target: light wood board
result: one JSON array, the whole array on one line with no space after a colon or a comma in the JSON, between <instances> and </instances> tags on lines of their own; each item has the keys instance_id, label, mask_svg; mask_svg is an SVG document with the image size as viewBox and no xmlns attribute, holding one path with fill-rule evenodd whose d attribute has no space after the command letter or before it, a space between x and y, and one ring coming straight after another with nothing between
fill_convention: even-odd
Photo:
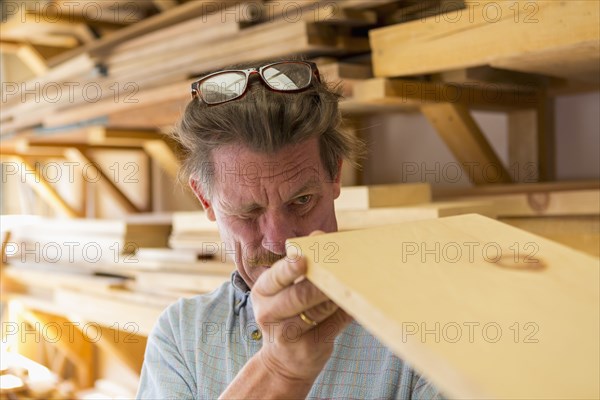
<instances>
[{"instance_id":1,"label":"light wood board","mask_svg":"<svg viewBox=\"0 0 600 400\"><path fill-rule=\"evenodd\" d=\"M453 11L442 17L434 17L372 30L369 32L373 56L374 73L376 77L408 76L483 65L488 65L525 72L538 73L598 82L599 62L598 40L600 36L600 11L596 1L563 1L545 0L533 2L525 1L484 1L465 1L466 9Z\"/></svg>"},{"instance_id":2,"label":"light wood board","mask_svg":"<svg viewBox=\"0 0 600 400\"><path fill-rule=\"evenodd\" d=\"M431 202L431 189L429 185L424 183L408 183L406 184L374 185L368 186L354 186L342 187L340 195L335 201L336 210L357 210L382 207L391 207Z\"/></svg>"},{"instance_id":3,"label":"light wood board","mask_svg":"<svg viewBox=\"0 0 600 400\"><path fill-rule=\"evenodd\" d=\"M427 221L421 221L361 231L336 233L292 240L308 258L308 278L332 299L399 356L411 364L448 397L466 399L551 399L599 398L600 365L599 260L551 241L481 216L467 215ZM495 263L496 253L493 249L486 254L481 250L487 246L502 249L503 257ZM456 252L444 252L444 248L453 244L462 248L462 256L456 259ZM519 250L518 264L513 261L515 242ZM464 243L477 245L471 255ZM440 250L427 253L423 248L434 249L437 242ZM528 254L538 263L524 263Z\"/></svg>"},{"instance_id":4,"label":"light wood board","mask_svg":"<svg viewBox=\"0 0 600 400\"><path fill-rule=\"evenodd\" d=\"M366 210L340 210L336 211L337 224L340 231L368 228L394 224L405 222L437 218L472 213L476 213L490 217L497 217L493 208L493 203L484 201L458 201L454 202L438 202L402 207L388 207L374 208Z\"/></svg>"}]
</instances>

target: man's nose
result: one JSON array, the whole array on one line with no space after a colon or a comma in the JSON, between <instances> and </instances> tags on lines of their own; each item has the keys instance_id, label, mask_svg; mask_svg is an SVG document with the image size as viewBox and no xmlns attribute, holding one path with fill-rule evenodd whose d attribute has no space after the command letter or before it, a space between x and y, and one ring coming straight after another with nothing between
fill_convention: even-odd
<instances>
[{"instance_id":1,"label":"man's nose","mask_svg":"<svg viewBox=\"0 0 600 400\"><path fill-rule=\"evenodd\" d=\"M262 247L278 255L286 255L285 240L291 238L296 237L293 221L280 212L267 212L263 215L263 219L261 229L263 236L262 243Z\"/></svg>"}]
</instances>

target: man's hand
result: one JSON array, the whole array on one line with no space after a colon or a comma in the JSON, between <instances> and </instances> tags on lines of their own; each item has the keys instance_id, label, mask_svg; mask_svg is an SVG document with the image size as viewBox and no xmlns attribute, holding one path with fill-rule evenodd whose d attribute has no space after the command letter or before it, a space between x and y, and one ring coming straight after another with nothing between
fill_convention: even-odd
<instances>
[{"instance_id":1,"label":"man's hand","mask_svg":"<svg viewBox=\"0 0 600 400\"><path fill-rule=\"evenodd\" d=\"M262 330L263 346L260 352L260 359L271 372L284 380L312 385L332 353L334 339L351 321L350 317L310 282L305 279L299 280L306 274L306 263L303 257L297 257L293 260L281 259L259 277L251 291L253 307L256 319ZM300 318L300 313L304 313L306 320ZM312 319L317 325L310 324Z\"/></svg>"}]
</instances>

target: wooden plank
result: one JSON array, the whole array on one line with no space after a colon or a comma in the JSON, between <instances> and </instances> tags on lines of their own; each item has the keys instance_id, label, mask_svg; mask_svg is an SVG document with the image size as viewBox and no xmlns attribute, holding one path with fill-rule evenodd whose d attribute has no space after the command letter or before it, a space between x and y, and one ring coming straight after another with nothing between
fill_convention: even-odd
<instances>
[{"instance_id":1,"label":"wooden plank","mask_svg":"<svg viewBox=\"0 0 600 400\"><path fill-rule=\"evenodd\" d=\"M169 304L165 302L164 306L152 305L149 303L143 304L131 301L123 301L122 299L105 296L100 296L91 294L81 291L62 289L58 289L55 295L55 305L64 313L72 316L71 321L78 322L83 326L89 322L106 327L110 327L115 325L124 326L127 324L135 329L135 333L146 336L150 333L161 313Z\"/></svg>"},{"instance_id":2,"label":"wooden plank","mask_svg":"<svg viewBox=\"0 0 600 400\"><path fill-rule=\"evenodd\" d=\"M181 211L179 212L174 212L172 219L173 233L194 232L211 232L218 233L218 228L216 222L210 221L204 211Z\"/></svg>"},{"instance_id":3,"label":"wooden plank","mask_svg":"<svg viewBox=\"0 0 600 400\"><path fill-rule=\"evenodd\" d=\"M332 1L301 0L291 3L278 1L274 1L266 3L259 21L271 21L279 19L295 20L300 19L307 21L318 22L326 22L329 24L336 24L352 26L369 26L377 24L377 15L375 11L367 9L369 7L350 7L347 1L340 2ZM377 5L382 5L382 1L380 0Z\"/></svg>"},{"instance_id":4,"label":"wooden plank","mask_svg":"<svg viewBox=\"0 0 600 400\"><path fill-rule=\"evenodd\" d=\"M439 103L450 103L467 105L472 108L492 110L503 110L536 106L539 101L539 93L530 90L524 91L517 90L499 91L494 88L482 86L466 87L439 82L425 82L413 80L374 78L357 83L353 87L353 97L347 104L359 108L366 105L387 106L393 107L397 110L416 111L424 104Z\"/></svg>"},{"instance_id":5,"label":"wooden plank","mask_svg":"<svg viewBox=\"0 0 600 400\"><path fill-rule=\"evenodd\" d=\"M564 181L554 182L524 183L508 184L488 186L470 187L456 189L455 188L432 187L433 198L437 200L448 199L454 199L462 197L475 196L485 196L509 194L519 194L572 191L583 190L596 190L600 189L600 180L582 180L578 181Z\"/></svg>"},{"instance_id":6,"label":"wooden plank","mask_svg":"<svg viewBox=\"0 0 600 400\"><path fill-rule=\"evenodd\" d=\"M50 60L49 64L53 66L85 53L95 56L102 54L109 50L114 46L125 41L159 29L179 23L192 18L212 12L216 12L227 6L239 3L239 1L233 0L225 0L217 2L209 0L198 0L183 4L173 9L143 20L130 26L119 30L112 34L68 52L66 52Z\"/></svg>"},{"instance_id":7,"label":"wooden plank","mask_svg":"<svg viewBox=\"0 0 600 400\"><path fill-rule=\"evenodd\" d=\"M158 101L166 101L172 98L180 98L182 93L188 94L190 90L190 86L194 81L190 80L188 81L178 82L138 92L135 96L136 102L117 102L116 104L112 98L107 98L94 103L90 103L69 108L59 113L51 114L44 118L44 125L47 127L58 127L85 120L107 115L116 112L124 112L128 110L139 108Z\"/></svg>"},{"instance_id":8,"label":"wooden plank","mask_svg":"<svg viewBox=\"0 0 600 400\"><path fill-rule=\"evenodd\" d=\"M26 82L22 85L29 90L34 91L39 98L42 97L40 93L46 85L69 80L90 72L94 69L94 64L90 57L86 54L82 55L69 60L62 64L50 68L47 73L42 76L37 77ZM7 85L4 95L6 99L2 112L2 120L8 117L13 116L17 113L32 109L39 105L39 102L32 101L26 102L25 100L29 97L23 95L22 90L18 90L18 86Z\"/></svg>"},{"instance_id":9,"label":"wooden plank","mask_svg":"<svg viewBox=\"0 0 600 400\"><path fill-rule=\"evenodd\" d=\"M57 12L55 12L54 7L39 7L38 10L44 12L39 17L54 21L59 18L71 21L84 22L91 26L105 26L105 24L112 24L121 27L136 23L148 16L148 10L152 8L151 2L137 2L118 0L114 0L110 2L100 2L88 4L87 2L70 2L70 0L53 0L53 4L56 5ZM36 12L36 7L31 11Z\"/></svg>"},{"instance_id":10,"label":"wooden plank","mask_svg":"<svg viewBox=\"0 0 600 400\"><path fill-rule=\"evenodd\" d=\"M381 207L395 207L423 203L427 203L431 201L431 188L429 184L421 183L416 183L412 184L398 184L342 187L340 197L334 201L336 210L362 210Z\"/></svg>"},{"instance_id":11,"label":"wooden plank","mask_svg":"<svg viewBox=\"0 0 600 400\"><path fill-rule=\"evenodd\" d=\"M465 106L451 103L422 105L421 111L434 127L468 175L469 179L477 185L511 182L511 179L506 169Z\"/></svg>"},{"instance_id":12,"label":"wooden plank","mask_svg":"<svg viewBox=\"0 0 600 400\"><path fill-rule=\"evenodd\" d=\"M91 147L98 145L105 145L119 147L119 146L128 147L138 147L143 148L145 144L149 142L170 140L168 136L161 133L156 130L144 129L127 129L101 126L85 127L83 133L85 144L91 145Z\"/></svg>"},{"instance_id":13,"label":"wooden plank","mask_svg":"<svg viewBox=\"0 0 600 400\"><path fill-rule=\"evenodd\" d=\"M109 114L107 125L111 127L142 129L149 129L170 130L179 118L180 118L185 107L190 101L190 97L188 93L180 93L179 98L163 102L144 105L137 108L121 111L116 111Z\"/></svg>"},{"instance_id":14,"label":"wooden plank","mask_svg":"<svg viewBox=\"0 0 600 400\"><path fill-rule=\"evenodd\" d=\"M524 72L542 74L588 83L596 84L600 83L600 77L598 64L600 63L600 37L595 37L597 38L574 43L555 48L542 50L500 59L490 62L492 66ZM597 13L594 20L596 24L600 23Z\"/></svg>"},{"instance_id":15,"label":"wooden plank","mask_svg":"<svg viewBox=\"0 0 600 400\"><path fill-rule=\"evenodd\" d=\"M513 89L517 88L526 89L541 89L551 85L559 86L565 83L564 80L535 74L519 72L518 71L496 68L485 65L476 67L464 68L456 70L444 71L433 75L432 79L436 81L465 85L493 85L500 89Z\"/></svg>"},{"instance_id":16,"label":"wooden plank","mask_svg":"<svg viewBox=\"0 0 600 400\"><path fill-rule=\"evenodd\" d=\"M319 59L313 61L317 62L320 74L323 81L335 83L340 82L342 89L342 93L344 97L349 98L353 96L353 88L355 84L366 79L372 78L372 68L368 65L354 64L342 62L333 62L325 63Z\"/></svg>"},{"instance_id":17,"label":"wooden plank","mask_svg":"<svg viewBox=\"0 0 600 400\"><path fill-rule=\"evenodd\" d=\"M600 257L600 215L593 215L591 216L573 216L539 217L501 218L502 222L563 244L577 250L582 251L596 257Z\"/></svg>"},{"instance_id":18,"label":"wooden plank","mask_svg":"<svg viewBox=\"0 0 600 400\"><path fill-rule=\"evenodd\" d=\"M4 272L6 276L23 285L31 287L39 287L49 289L53 289L62 287L67 288L76 288L84 287L91 292L104 290L114 288L124 287L124 279L115 277L101 277L83 273L67 273L49 269L38 268L36 269L19 266L18 264L5 268Z\"/></svg>"},{"instance_id":19,"label":"wooden plank","mask_svg":"<svg viewBox=\"0 0 600 400\"><path fill-rule=\"evenodd\" d=\"M454 202L439 202L403 207L390 207L374 208L366 210L342 210L336 211L336 216L339 230L344 231L369 228L394 224L410 221L416 221L464 214L475 213L489 217L495 218L496 214L492 202L482 201L458 201Z\"/></svg>"},{"instance_id":20,"label":"wooden plank","mask_svg":"<svg viewBox=\"0 0 600 400\"><path fill-rule=\"evenodd\" d=\"M80 42L85 43L94 39L94 36L88 27L84 24L72 21L66 21L60 18L52 18L51 15L43 15L37 14L29 10L23 9L4 20L0 28L0 33L5 40L13 40L22 41L31 44L38 44L50 46L71 48L77 46Z\"/></svg>"},{"instance_id":21,"label":"wooden plank","mask_svg":"<svg viewBox=\"0 0 600 400\"><path fill-rule=\"evenodd\" d=\"M230 281L230 275L232 271L225 275L196 274L190 273L162 272L151 272L137 272L135 278L136 288L148 288L151 292L153 288L181 290L199 294L204 293L208 293L218 288L224 283Z\"/></svg>"},{"instance_id":22,"label":"wooden plank","mask_svg":"<svg viewBox=\"0 0 600 400\"><path fill-rule=\"evenodd\" d=\"M375 77L408 76L489 64L501 68L514 68L518 64L544 67L542 72L536 68L518 68L527 72L553 73L562 66L569 67L570 56L577 48L572 61L585 60L585 67L577 68L572 72L589 72L587 66L595 63L595 73L597 79L599 55L597 48L600 35L600 12L593 1L575 1L561 2L550 0L531 2L498 2L487 0L483 1L466 1L466 10L450 13L443 18L432 18L371 30L370 35ZM461 48L459 57L456 50ZM548 54L553 56L550 61Z\"/></svg>"},{"instance_id":23,"label":"wooden plank","mask_svg":"<svg viewBox=\"0 0 600 400\"><path fill-rule=\"evenodd\" d=\"M361 231L336 233L289 240L289 247L296 247L308 260L308 279L392 350L451 398L504 399L541 398L567 399L599 397L600 355L600 316L598 312L600 271L597 259L535 235L477 215L467 215L442 219L414 222ZM315 247L324 251L317 255Z\"/></svg>"},{"instance_id":24,"label":"wooden plank","mask_svg":"<svg viewBox=\"0 0 600 400\"><path fill-rule=\"evenodd\" d=\"M493 203L493 208L498 216L507 217L554 216L599 215L600 215L600 190L596 189L589 190L573 190L569 191L521 193L490 195L453 197L454 200L469 201L489 201Z\"/></svg>"},{"instance_id":25,"label":"wooden plank","mask_svg":"<svg viewBox=\"0 0 600 400\"><path fill-rule=\"evenodd\" d=\"M222 17L219 13L213 16L195 18L180 24L162 29L123 43L112 50L110 55L106 57L105 61L109 66L111 75L118 75L120 70L129 67L134 67L145 61L151 62L153 57L164 57L165 53L173 54L176 50L186 49L190 51L201 43L211 42L218 39L234 35L240 32L239 24L236 20L223 22ZM187 37L185 41L176 40L183 36Z\"/></svg>"}]
</instances>

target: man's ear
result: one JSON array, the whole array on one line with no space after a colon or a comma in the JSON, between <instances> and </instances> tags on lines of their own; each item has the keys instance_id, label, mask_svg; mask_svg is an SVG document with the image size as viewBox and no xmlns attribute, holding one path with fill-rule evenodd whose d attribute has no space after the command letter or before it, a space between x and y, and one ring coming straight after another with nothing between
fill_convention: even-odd
<instances>
[{"instance_id":1,"label":"man's ear","mask_svg":"<svg viewBox=\"0 0 600 400\"><path fill-rule=\"evenodd\" d=\"M204 190L203 192L202 186L198 181L191 176L188 182L191 189L201 204L203 208L206 213L207 217L210 221L216 221L214 210L211 203L205 195Z\"/></svg>"},{"instance_id":2,"label":"man's ear","mask_svg":"<svg viewBox=\"0 0 600 400\"><path fill-rule=\"evenodd\" d=\"M335 176L332 183L333 185L333 196L335 200L339 197L341 189L341 173L342 171L343 159L340 158L338 162L336 175Z\"/></svg>"}]
</instances>

